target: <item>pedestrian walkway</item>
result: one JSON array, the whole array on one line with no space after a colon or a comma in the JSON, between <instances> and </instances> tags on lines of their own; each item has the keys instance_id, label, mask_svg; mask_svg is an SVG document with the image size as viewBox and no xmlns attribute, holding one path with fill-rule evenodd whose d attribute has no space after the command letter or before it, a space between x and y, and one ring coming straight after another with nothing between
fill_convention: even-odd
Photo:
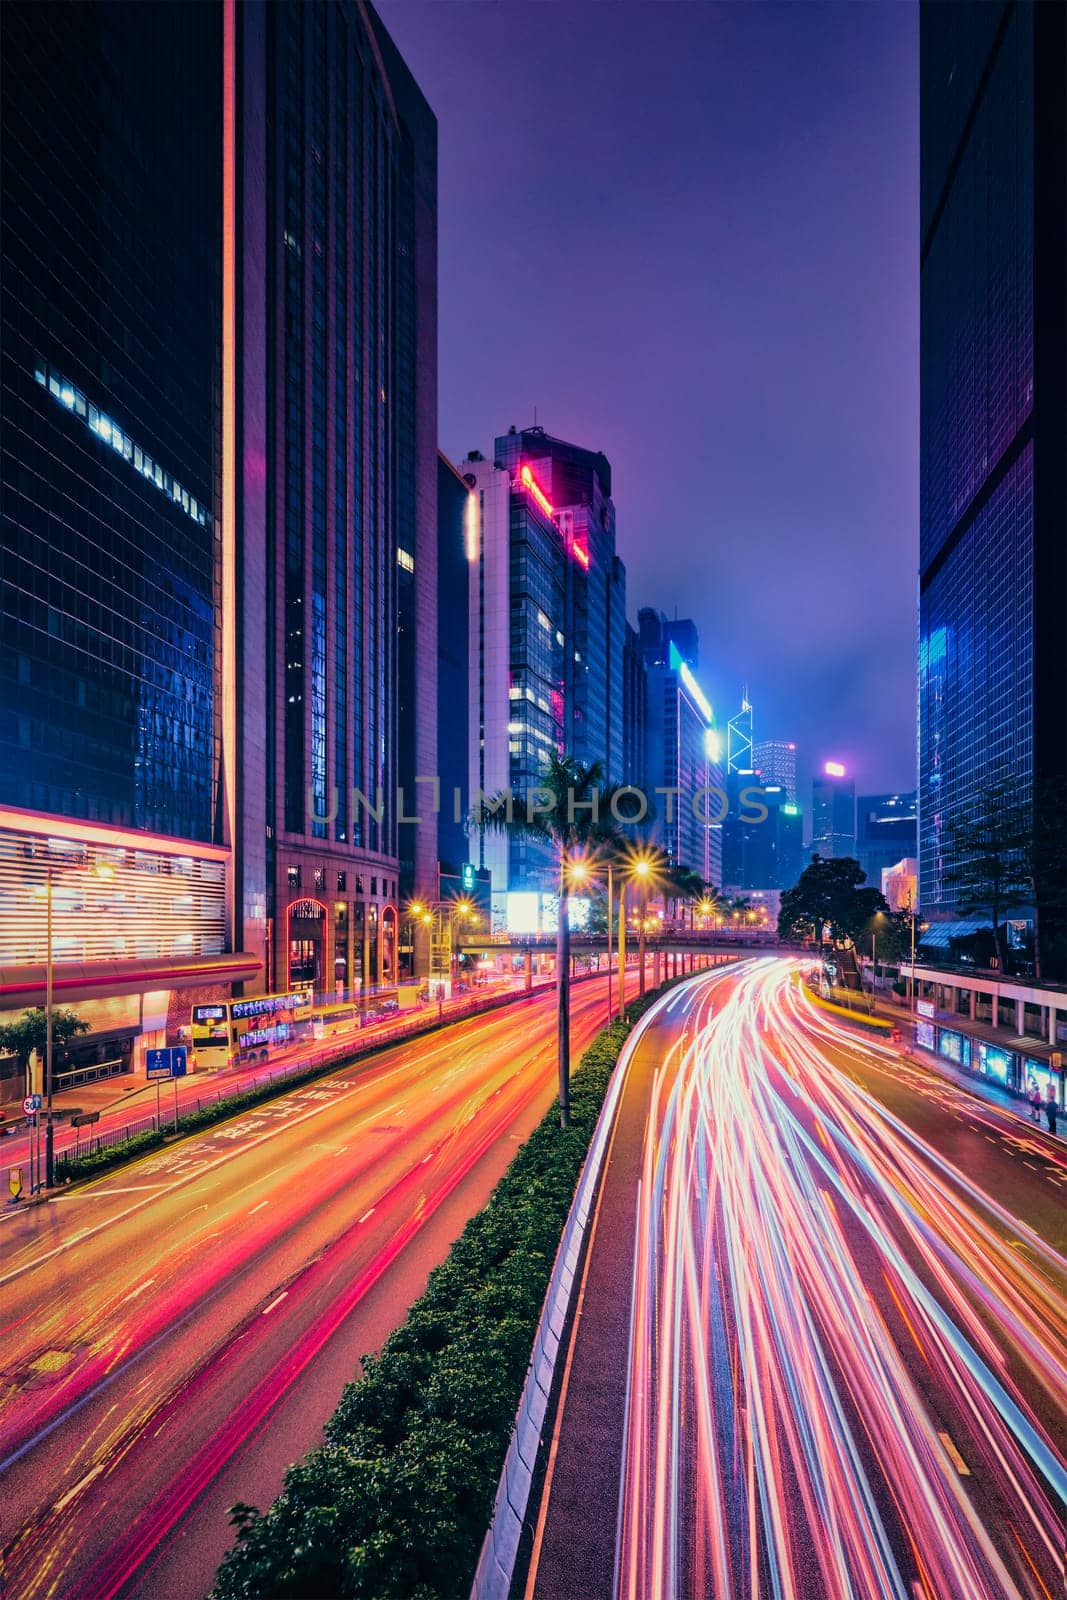
<instances>
[{"instance_id":1,"label":"pedestrian walkway","mask_svg":"<svg viewBox=\"0 0 1067 1600\"><path fill-rule=\"evenodd\" d=\"M925 1065L933 1067L948 1081L1003 1111L1009 1112L1028 1128L1036 1132L1039 1126L1046 1137L1054 1137L1059 1143L1067 1145L1067 1116L1060 1107L1055 1135L1050 1134L1044 1110L1039 1124L1033 1119L1029 1102L1013 1090L972 1072L929 1050L916 1046L913 1051L913 1058Z\"/></svg>"}]
</instances>

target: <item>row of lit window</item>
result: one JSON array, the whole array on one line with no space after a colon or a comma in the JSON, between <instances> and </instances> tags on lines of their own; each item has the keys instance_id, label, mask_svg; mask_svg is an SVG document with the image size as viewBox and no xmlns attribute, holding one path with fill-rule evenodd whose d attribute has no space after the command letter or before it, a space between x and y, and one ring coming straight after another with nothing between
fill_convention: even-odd
<instances>
[{"instance_id":1,"label":"row of lit window","mask_svg":"<svg viewBox=\"0 0 1067 1600\"><path fill-rule=\"evenodd\" d=\"M301 891L303 876L302 868L298 865L290 865L287 869L287 885L290 892ZM315 868L313 874L313 887L316 892L326 892L327 873L325 868ZM336 892L343 893L347 891L348 870L338 870L336 874ZM382 875L381 880L381 891L383 895L395 894L396 887L395 880L391 881ZM355 892L362 895L366 892L365 886L366 880L364 874L354 874ZM370 879L370 893L377 896L379 880L375 874Z\"/></svg>"},{"instance_id":2,"label":"row of lit window","mask_svg":"<svg viewBox=\"0 0 1067 1600\"><path fill-rule=\"evenodd\" d=\"M204 505L136 444L126 432L85 398L77 388L47 363L39 359L35 367L35 378L66 409L84 420L88 429L132 465L136 471L202 527L210 526L212 520Z\"/></svg>"}]
</instances>

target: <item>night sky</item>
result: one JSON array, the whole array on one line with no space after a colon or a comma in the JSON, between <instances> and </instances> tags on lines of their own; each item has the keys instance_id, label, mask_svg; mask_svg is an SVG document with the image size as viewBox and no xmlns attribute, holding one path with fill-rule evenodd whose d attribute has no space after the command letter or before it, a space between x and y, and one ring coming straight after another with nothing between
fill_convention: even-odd
<instances>
[{"instance_id":1,"label":"night sky","mask_svg":"<svg viewBox=\"0 0 1067 1600\"><path fill-rule=\"evenodd\" d=\"M584 3L501 0L381 0L379 10L438 116L440 173L440 445L455 461L508 428L533 423L609 455L631 621L642 603L696 618L701 634L701 676L723 723L748 685L758 736L797 739L803 780L827 756L848 761L860 792L914 786L918 403L918 172L917 9L909 4Z\"/></svg>"}]
</instances>

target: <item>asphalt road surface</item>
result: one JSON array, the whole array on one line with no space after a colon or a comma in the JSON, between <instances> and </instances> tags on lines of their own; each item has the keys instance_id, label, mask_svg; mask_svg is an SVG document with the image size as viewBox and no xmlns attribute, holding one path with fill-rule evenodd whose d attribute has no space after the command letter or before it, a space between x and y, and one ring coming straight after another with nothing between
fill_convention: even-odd
<instances>
[{"instance_id":1,"label":"asphalt road surface","mask_svg":"<svg viewBox=\"0 0 1067 1600\"><path fill-rule=\"evenodd\" d=\"M554 997L541 995L389 1050L41 1206L0 1214L0 1533L4 1600L107 1600L111 1595L202 1598L231 1539L226 1509L238 1500L263 1505L278 1492L286 1465L314 1444L363 1352L379 1346L553 1098L555 1086ZM604 1024L605 985L591 981L572 991L575 1052Z\"/></svg>"},{"instance_id":2,"label":"asphalt road surface","mask_svg":"<svg viewBox=\"0 0 1067 1600\"><path fill-rule=\"evenodd\" d=\"M795 963L770 959L694 984L667 1004L633 1056L588 1253L534 1538L527 1594L542 1600L667 1600L1006 1600L1062 1600L1067 1472L1067 1163L1062 1145L915 1062L828 1019L797 986Z\"/></svg>"}]
</instances>

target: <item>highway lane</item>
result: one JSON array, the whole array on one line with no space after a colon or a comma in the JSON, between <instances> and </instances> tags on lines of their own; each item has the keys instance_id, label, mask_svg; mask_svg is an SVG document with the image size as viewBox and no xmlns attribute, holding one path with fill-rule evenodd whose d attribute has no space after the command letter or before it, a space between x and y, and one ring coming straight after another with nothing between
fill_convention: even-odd
<instances>
[{"instance_id":1,"label":"highway lane","mask_svg":"<svg viewBox=\"0 0 1067 1600\"><path fill-rule=\"evenodd\" d=\"M0 1227L3 1365L0 1377L0 1526L7 1596L107 1597L118 1592L202 1596L229 1538L224 1506L239 1497L261 1503L279 1489L283 1465L314 1442L360 1352L378 1344L548 1104L554 1092L554 1004L547 994L394 1049L35 1209L7 1215ZM575 990L573 1032L576 1051L603 1025L604 985L592 982ZM213 1486L232 1481L239 1460L239 1491L220 1504ZM189 1524L206 1501L212 1517L188 1539ZM280 1407L289 1421L283 1441L272 1425Z\"/></svg>"},{"instance_id":2,"label":"highway lane","mask_svg":"<svg viewBox=\"0 0 1067 1600\"><path fill-rule=\"evenodd\" d=\"M603 1300L631 1292L625 1361L618 1364L617 1437L596 1439L596 1457L615 1460L615 1492L576 1512L575 1467L589 1441L582 1397L590 1351L598 1344L598 1307L586 1296L554 1439L528 1594L566 1595L566 1570L583 1570L583 1596L809 1599L978 1600L1062 1596L1067 1463L1067 1264L1063 1255L1063 1148L875 1041L866 1042L820 1013L797 987L790 962L764 961L719 986L701 985L665 1015L643 1099L641 1173L627 1252L610 1231L596 1231L586 1281L596 1278L596 1252L609 1248L629 1272Z\"/></svg>"},{"instance_id":3,"label":"highway lane","mask_svg":"<svg viewBox=\"0 0 1067 1600\"><path fill-rule=\"evenodd\" d=\"M438 1019L458 1019L473 1014L479 1007L510 992L517 998L524 983L520 976L509 983L493 983L439 1004L427 1003L362 1026L355 1020L332 1022L327 1011L323 1037L272 1050L269 1063L247 1063L220 1070L192 1072L182 1078L157 1084L133 1073L59 1092L55 1099L54 1149L57 1155L128 1128L136 1132L150 1126L157 1114L165 1129L172 1120L176 1104L180 1114L256 1086L303 1065L343 1059L346 1051L363 1051L374 1048L376 1038L390 1038L399 1030L416 1030ZM39 1138L24 1125L0 1138L0 1167L5 1183L11 1168L22 1168L26 1192L30 1189L31 1141ZM74 1108L99 1114L98 1123L79 1130L71 1127L68 1120ZM532 989L547 989L555 980L535 978ZM43 1162L44 1126L39 1135Z\"/></svg>"}]
</instances>

